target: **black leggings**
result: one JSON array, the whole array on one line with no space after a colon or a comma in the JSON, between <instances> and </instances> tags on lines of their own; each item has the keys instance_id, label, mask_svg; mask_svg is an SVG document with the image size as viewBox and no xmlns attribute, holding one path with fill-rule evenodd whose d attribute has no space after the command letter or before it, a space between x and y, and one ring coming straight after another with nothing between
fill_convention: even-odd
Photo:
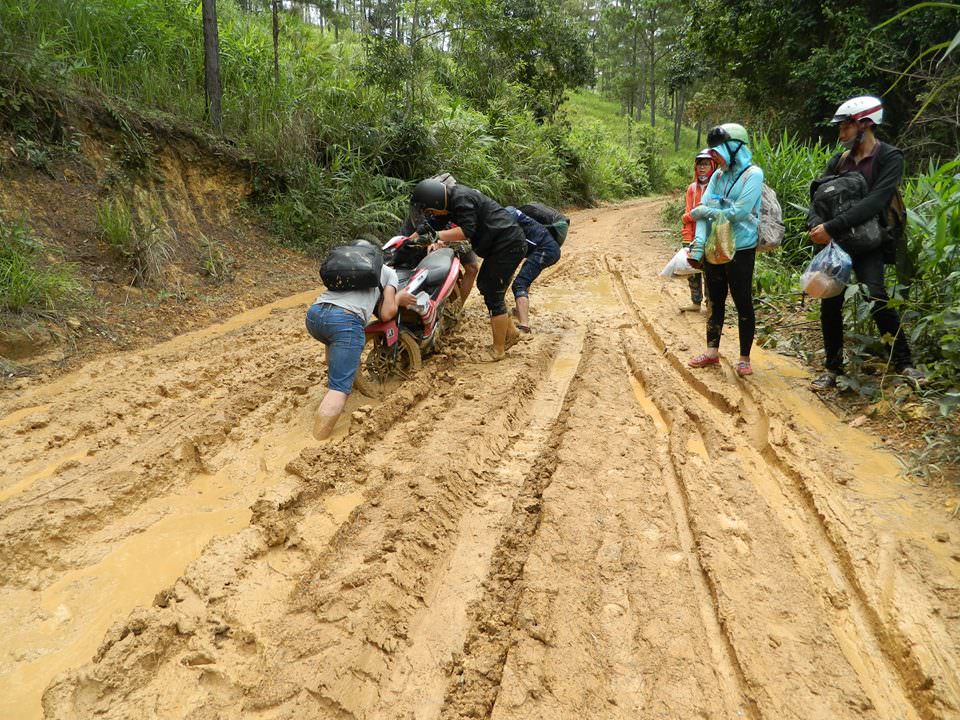
<instances>
[{"instance_id":1,"label":"black leggings","mask_svg":"<svg viewBox=\"0 0 960 720\"><path fill-rule=\"evenodd\" d=\"M752 248L745 250L737 250L732 261L721 265L715 265L704 261L703 268L707 293L711 304L711 312L706 328L707 345L711 348L719 348L725 315L725 306L728 290L732 297L737 310L740 348L740 356L749 357L755 333L755 316L752 293L756 249Z\"/></svg>"},{"instance_id":2,"label":"black leggings","mask_svg":"<svg viewBox=\"0 0 960 720\"><path fill-rule=\"evenodd\" d=\"M888 336L894 339L891 354L892 363L897 371L912 365L910 347L901 329L899 315L893 308L889 307L884 275L884 261L881 249L853 257L853 270L859 283L867 287L867 301L873 301L871 314L882 337ZM843 340L844 334L842 310L846 294L842 293L837 296L821 301L821 322L826 356L825 368L833 372L843 374Z\"/></svg>"}]
</instances>

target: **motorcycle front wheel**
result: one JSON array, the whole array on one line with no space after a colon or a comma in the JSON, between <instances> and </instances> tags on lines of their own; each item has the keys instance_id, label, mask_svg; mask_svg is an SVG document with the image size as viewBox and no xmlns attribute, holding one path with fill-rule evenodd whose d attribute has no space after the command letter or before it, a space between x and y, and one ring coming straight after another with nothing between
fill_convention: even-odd
<instances>
[{"instance_id":1,"label":"motorcycle front wheel","mask_svg":"<svg viewBox=\"0 0 960 720\"><path fill-rule=\"evenodd\" d=\"M363 349L357 374L354 383L354 388L365 396L378 400L384 399L404 381L413 376L420 368L422 364L419 345L415 337L408 331L401 330L397 342L393 347L389 347L383 335L368 335Z\"/></svg>"}]
</instances>

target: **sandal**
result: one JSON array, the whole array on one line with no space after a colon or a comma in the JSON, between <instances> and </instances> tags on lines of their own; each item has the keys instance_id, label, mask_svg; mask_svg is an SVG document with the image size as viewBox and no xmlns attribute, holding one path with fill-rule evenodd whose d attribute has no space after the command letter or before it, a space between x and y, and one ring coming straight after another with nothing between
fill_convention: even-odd
<instances>
[{"instance_id":1,"label":"sandal","mask_svg":"<svg viewBox=\"0 0 960 720\"><path fill-rule=\"evenodd\" d=\"M753 371L751 365L749 361L739 361L736 365L736 371L738 375L742 377L752 375Z\"/></svg>"},{"instance_id":2,"label":"sandal","mask_svg":"<svg viewBox=\"0 0 960 720\"><path fill-rule=\"evenodd\" d=\"M713 365L718 365L720 362L719 356L711 357L704 353L688 360L688 366L695 368L701 368Z\"/></svg>"},{"instance_id":3,"label":"sandal","mask_svg":"<svg viewBox=\"0 0 960 720\"><path fill-rule=\"evenodd\" d=\"M525 334L530 334L531 330L529 326L527 325L517 324L516 327L519 332Z\"/></svg>"}]
</instances>

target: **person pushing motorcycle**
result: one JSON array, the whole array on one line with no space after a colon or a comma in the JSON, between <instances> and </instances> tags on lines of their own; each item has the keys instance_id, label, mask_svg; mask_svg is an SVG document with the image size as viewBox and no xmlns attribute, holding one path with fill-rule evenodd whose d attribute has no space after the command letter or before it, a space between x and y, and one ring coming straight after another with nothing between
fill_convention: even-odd
<instances>
[{"instance_id":1,"label":"person pushing motorcycle","mask_svg":"<svg viewBox=\"0 0 960 720\"><path fill-rule=\"evenodd\" d=\"M526 240L523 232L512 215L495 201L476 190L460 184L448 187L435 179L422 180L414 187L410 202L412 207L428 216L447 219L457 227L435 233L434 247L442 247L468 239L475 253L483 259L476 283L487 307L490 318L493 343L491 359L496 362L504 358L506 349L519 339L519 333L507 314L505 292L520 262L524 259ZM413 237L419 237L419 231Z\"/></svg>"}]
</instances>

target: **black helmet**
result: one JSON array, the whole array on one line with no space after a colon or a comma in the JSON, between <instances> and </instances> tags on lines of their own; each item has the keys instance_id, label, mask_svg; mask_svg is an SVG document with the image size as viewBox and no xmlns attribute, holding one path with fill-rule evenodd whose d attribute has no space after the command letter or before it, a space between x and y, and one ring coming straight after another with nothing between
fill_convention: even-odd
<instances>
[{"instance_id":1,"label":"black helmet","mask_svg":"<svg viewBox=\"0 0 960 720\"><path fill-rule=\"evenodd\" d=\"M359 238L350 243L350 245L358 247L366 247L377 248L380 247L369 240L364 238Z\"/></svg>"},{"instance_id":2,"label":"black helmet","mask_svg":"<svg viewBox=\"0 0 960 720\"><path fill-rule=\"evenodd\" d=\"M410 203L414 208L418 209L447 210L447 187L440 181L433 179L428 179L420 182L415 186L411 196Z\"/></svg>"}]
</instances>

